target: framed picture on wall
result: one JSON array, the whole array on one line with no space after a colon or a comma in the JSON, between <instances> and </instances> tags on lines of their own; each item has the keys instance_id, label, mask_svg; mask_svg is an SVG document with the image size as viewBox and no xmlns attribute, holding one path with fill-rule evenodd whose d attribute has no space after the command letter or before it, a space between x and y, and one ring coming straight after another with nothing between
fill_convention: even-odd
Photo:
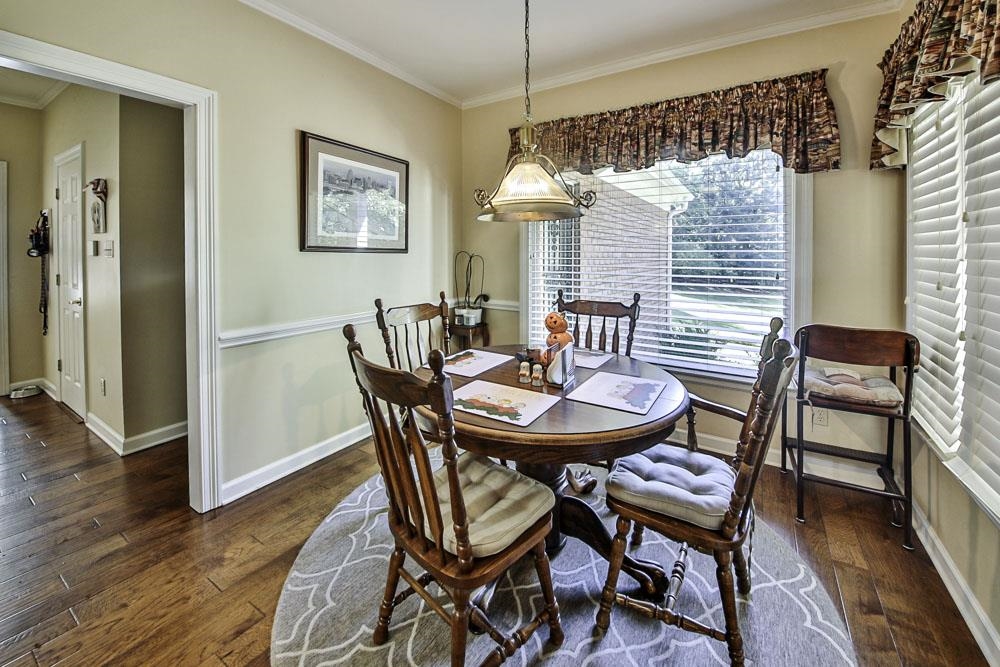
<instances>
[{"instance_id":1,"label":"framed picture on wall","mask_svg":"<svg viewBox=\"0 0 1000 667\"><path fill-rule=\"evenodd\" d=\"M301 200L300 223L300 251L359 252L391 252L406 253L408 249L408 162L404 160L307 132L301 130L301 163L300 180Z\"/></svg>"}]
</instances>

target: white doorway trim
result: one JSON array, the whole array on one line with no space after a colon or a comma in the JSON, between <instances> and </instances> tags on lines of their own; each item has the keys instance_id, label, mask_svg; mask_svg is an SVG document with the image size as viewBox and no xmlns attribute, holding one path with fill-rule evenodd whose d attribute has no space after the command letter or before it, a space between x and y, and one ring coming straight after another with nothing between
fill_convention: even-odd
<instances>
[{"instance_id":1,"label":"white doorway trim","mask_svg":"<svg viewBox=\"0 0 1000 667\"><path fill-rule=\"evenodd\" d=\"M217 92L156 74L4 31L0 31L0 65L7 67L184 109L185 179L185 268L188 434L189 502L196 511L204 512L221 505L221 468L219 438L218 358L217 337L217 167L216 162L218 133Z\"/></svg>"},{"instance_id":2,"label":"white doorway trim","mask_svg":"<svg viewBox=\"0 0 1000 667\"><path fill-rule=\"evenodd\" d=\"M7 183L8 175L7 162L0 160L0 395L8 395L10 390L9 315L8 297L9 287L7 237L8 239L8 187Z\"/></svg>"}]
</instances>

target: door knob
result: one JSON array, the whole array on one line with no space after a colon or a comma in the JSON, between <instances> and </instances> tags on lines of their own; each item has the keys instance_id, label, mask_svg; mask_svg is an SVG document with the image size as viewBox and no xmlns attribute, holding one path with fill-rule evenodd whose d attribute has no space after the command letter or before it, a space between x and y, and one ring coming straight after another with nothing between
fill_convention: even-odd
<instances>
[{"instance_id":1,"label":"door knob","mask_svg":"<svg viewBox=\"0 0 1000 667\"><path fill-rule=\"evenodd\" d=\"M75 298L77 299L73 299L68 302L71 305L82 305L82 298Z\"/></svg>"}]
</instances>

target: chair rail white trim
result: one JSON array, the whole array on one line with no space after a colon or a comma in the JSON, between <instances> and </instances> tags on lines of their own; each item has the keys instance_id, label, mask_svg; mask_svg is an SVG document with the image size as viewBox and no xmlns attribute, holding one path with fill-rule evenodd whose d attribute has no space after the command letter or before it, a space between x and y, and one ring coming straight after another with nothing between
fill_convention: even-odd
<instances>
[{"instance_id":1,"label":"chair rail white trim","mask_svg":"<svg viewBox=\"0 0 1000 667\"><path fill-rule=\"evenodd\" d=\"M364 312L329 316L329 317L302 320L230 330L221 332L218 338L220 349L226 349L297 336L305 335L338 329L349 323L357 325L376 322L374 312Z\"/></svg>"}]
</instances>

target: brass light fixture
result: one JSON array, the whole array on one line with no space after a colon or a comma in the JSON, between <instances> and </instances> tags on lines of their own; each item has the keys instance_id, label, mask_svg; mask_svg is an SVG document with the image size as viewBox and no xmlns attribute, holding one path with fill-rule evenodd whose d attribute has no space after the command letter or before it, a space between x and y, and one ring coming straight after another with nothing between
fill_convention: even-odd
<instances>
[{"instance_id":1,"label":"brass light fixture","mask_svg":"<svg viewBox=\"0 0 1000 667\"><path fill-rule=\"evenodd\" d=\"M520 222L562 220L582 217L582 209L590 208L596 201L596 194L589 190L579 195L575 194L549 158L537 151L531 113L530 86L529 0L525 0L525 121L519 131L521 152L508 160L502 180L492 194L481 188L474 191L475 200L482 208L478 221Z\"/></svg>"}]
</instances>

